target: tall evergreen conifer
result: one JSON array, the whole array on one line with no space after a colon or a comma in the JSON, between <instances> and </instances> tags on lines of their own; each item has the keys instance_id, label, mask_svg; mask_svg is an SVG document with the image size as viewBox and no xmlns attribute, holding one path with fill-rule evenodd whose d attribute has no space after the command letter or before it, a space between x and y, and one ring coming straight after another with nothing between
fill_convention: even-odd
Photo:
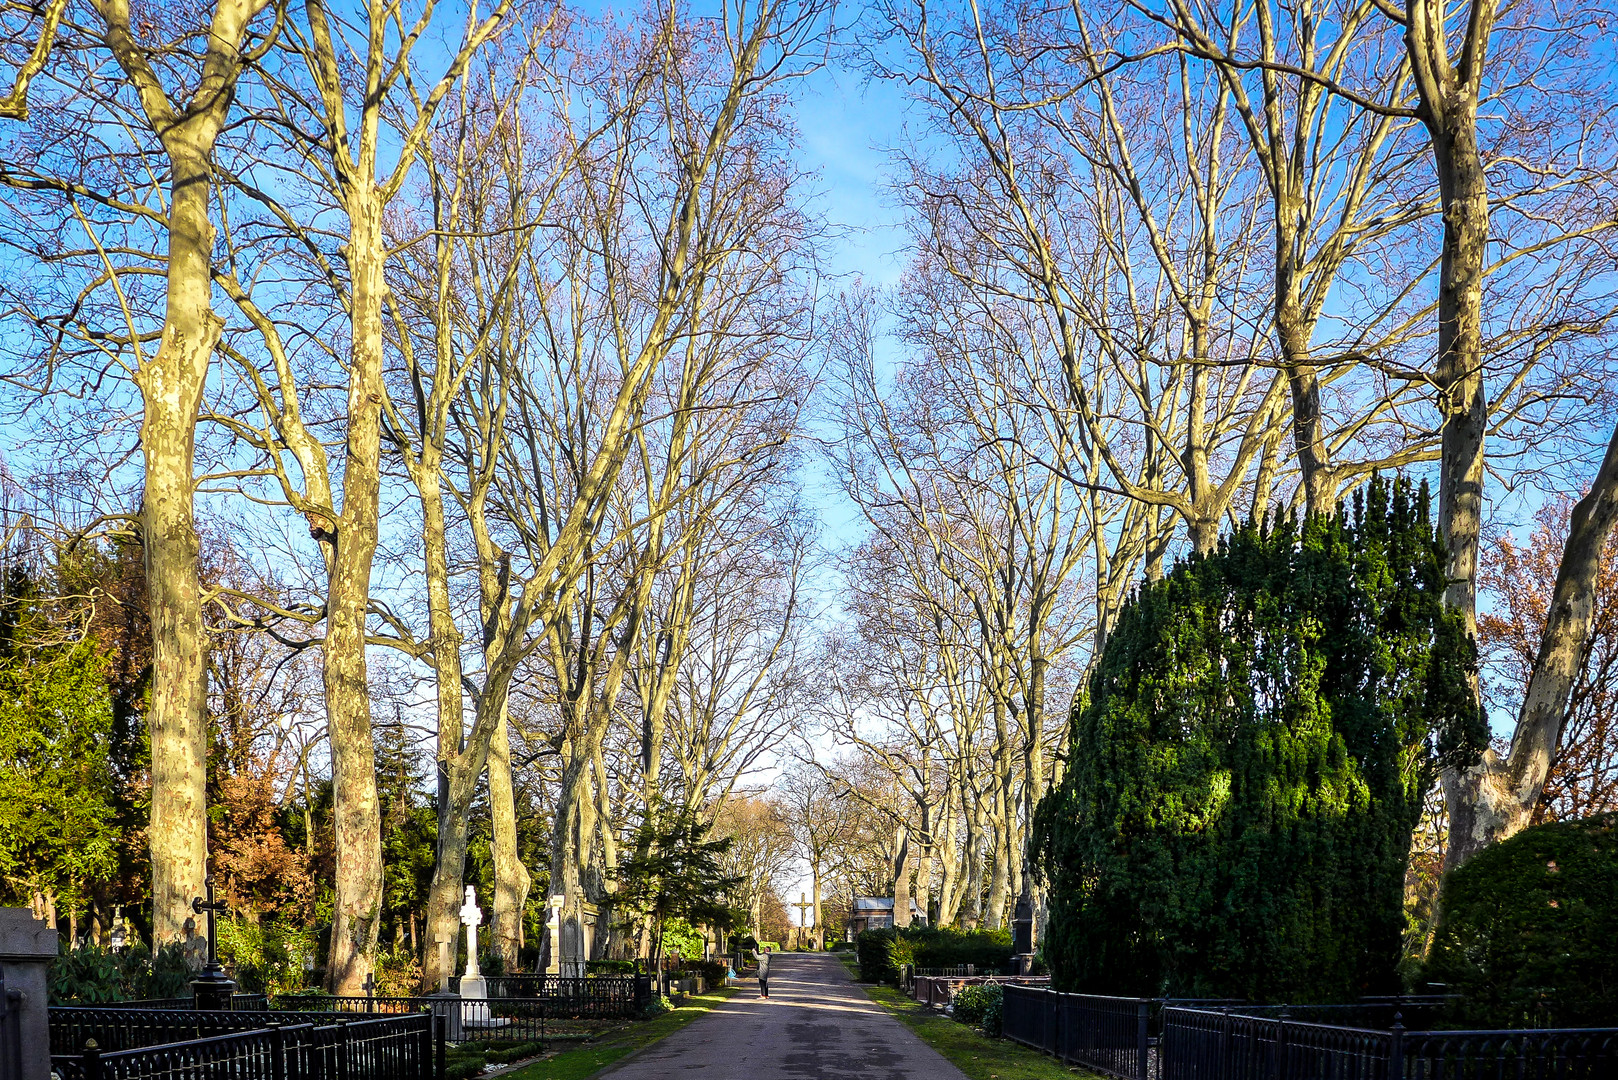
<instances>
[{"instance_id":1,"label":"tall evergreen conifer","mask_svg":"<svg viewBox=\"0 0 1618 1080\"><path fill-rule=\"evenodd\" d=\"M1183 562L1162 581L1144 584L1122 614L1073 714L1070 769L1042 804L1033 833L1052 892L1045 952L1058 986L1097 992L1325 1002L1395 989L1403 923L1403 881L1409 846L1424 795L1441 761L1475 759L1487 732L1467 681L1475 669L1475 647L1443 604L1442 548L1427 517L1427 487L1376 479L1347 513L1248 525L1223 541L1215 553Z\"/></svg>"}]
</instances>

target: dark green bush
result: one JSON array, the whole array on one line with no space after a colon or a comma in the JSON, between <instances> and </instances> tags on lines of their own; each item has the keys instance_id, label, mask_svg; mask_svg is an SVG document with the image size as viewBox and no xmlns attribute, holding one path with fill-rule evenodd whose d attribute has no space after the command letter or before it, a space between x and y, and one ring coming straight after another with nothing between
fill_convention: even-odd
<instances>
[{"instance_id":1,"label":"dark green bush","mask_svg":"<svg viewBox=\"0 0 1618 1080\"><path fill-rule=\"evenodd\" d=\"M1050 920L1043 948L1057 988L1104 993L1327 1003L1398 990L1404 926L1404 879L1412 832L1438 767L1475 761L1488 735L1469 683L1476 652L1456 613L1444 609L1444 549L1429 522L1427 490L1377 479L1347 513L1242 527L1207 555L1192 557L1161 581L1145 583L1122 611L1074 711L1069 772L1042 803L1030 832L1050 884Z\"/></svg>"},{"instance_id":2,"label":"dark green bush","mask_svg":"<svg viewBox=\"0 0 1618 1080\"><path fill-rule=\"evenodd\" d=\"M982 930L974 931L916 926L899 930L891 927L865 931L856 939L862 982L892 983L897 980L900 967L908 963L920 967L955 967L970 964L984 971L1000 971L1011 958L1012 940L1008 930Z\"/></svg>"},{"instance_id":3,"label":"dark green bush","mask_svg":"<svg viewBox=\"0 0 1618 1080\"><path fill-rule=\"evenodd\" d=\"M1618 812L1530 828L1477 854L1448 876L1440 898L1439 925L1425 975L1461 996L1449 1019L1465 1027L1555 1027L1610 1026L1618 1015Z\"/></svg>"},{"instance_id":4,"label":"dark green bush","mask_svg":"<svg viewBox=\"0 0 1618 1080\"><path fill-rule=\"evenodd\" d=\"M586 961L586 974L621 975L628 975L635 974L637 970L636 961L624 959L603 959Z\"/></svg>"},{"instance_id":5,"label":"dark green bush","mask_svg":"<svg viewBox=\"0 0 1618 1080\"><path fill-rule=\"evenodd\" d=\"M963 987L953 998L953 1017L959 1022L982 1029L986 1035L997 1039L1001 1034L1003 1009L1003 987L996 982Z\"/></svg>"},{"instance_id":6,"label":"dark green bush","mask_svg":"<svg viewBox=\"0 0 1618 1080\"><path fill-rule=\"evenodd\" d=\"M81 948L62 952L51 964L49 970L49 991L52 1003L89 1005L128 1000L190 996L192 972L187 965L183 948L176 944L160 949L155 959L146 947L138 945L119 953L97 948Z\"/></svg>"},{"instance_id":7,"label":"dark green bush","mask_svg":"<svg viewBox=\"0 0 1618 1080\"><path fill-rule=\"evenodd\" d=\"M913 963L919 967L954 967L973 964L979 970L992 972L999 971L1009 962L1012 955L1012 936L1009 930L964 930L923 927L906 931L914 950Z\"/></svg>"},{"instance_id":8,"label":"dark green bush","mask_svg":"<svg viewBox=\"0 0 1618 1080\"><path fill-rule=\"evenodd\" d=\"M489 1063L503 1064L534 1056L542 1052L544 1048L544 1043L531 1041L486 1050L484 1056Z\"/></svg>"},{"instance_id":9,"label":"dark green bush","mask_svg":"<svg viewBox=\"0 0 1618 1080\"><path fill-rule=\"evenodd\" d=\"M450 1048L446 1053L444 1080L469 1080L483 1072L487 1064L486 1054L482 1051L470 1051L460 1048Z\"/></svg>"},{"instance_id":10,"label":"dark green bush","mask_svg":"<svg viewBox=\"0 0 1618 1080\"><path fill-rule=\"evenodd\" d=\"M863 931L856 939L857 956L860 972L859 981L870 983L891 983L896 980L898 973L894 955L896 930L890 927Z\"/></svg>"}]
</instances>

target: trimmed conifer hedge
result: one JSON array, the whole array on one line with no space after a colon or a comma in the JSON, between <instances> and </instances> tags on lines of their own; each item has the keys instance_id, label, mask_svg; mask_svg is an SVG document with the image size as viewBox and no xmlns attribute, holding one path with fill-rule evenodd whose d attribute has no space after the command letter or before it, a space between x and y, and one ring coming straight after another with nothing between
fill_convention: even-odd
<instances>
[{"instance_id":1,"label":"trimmed conifer hedge","mask_svg":"<svg viewBox=\"0 0 1618 1080\"><path fill-rule=\"evenodd\" d=\"M1475 649L1455 614L1443 609L1443 549L1428 519L1427 489L1377 478L1347 512L1243 527L1207 555L1186 560L1161 581L1144 583L1122 612L1073 714L1068 771L1041 805L1032 833L1051 891L1045 953L1056 987L1094 992L1324 1003L1398 989L1405 863L1423 797L1441 761L1474 762L1488 733L1467 681L1476 668Z\"/></svg>"},{"instance_id":2,"label":"trimmed conifer hedge","mask_svg":"<svg viewBox=\"0 0 1618 1080\"><path fill-rule=\"evenodd\" d=\"M1425 975L1459 996L1449 1019L1465 1028L1610 1026L1618 1020L1618 812L1533 827L1481 851L1447 876L1440 899L1439 924Z\"/></svg>"}]
</instances>

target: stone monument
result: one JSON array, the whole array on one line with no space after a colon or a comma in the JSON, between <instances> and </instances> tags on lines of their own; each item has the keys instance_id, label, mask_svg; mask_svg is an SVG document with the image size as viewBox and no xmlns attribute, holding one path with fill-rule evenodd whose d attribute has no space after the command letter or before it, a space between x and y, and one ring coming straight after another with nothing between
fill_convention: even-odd
<instances>
[{"instance_id":1,"label":"stone monument","mask_svg":"<svg viewBox=\"0 0 1618 1080\"><path fill-rule=\"evenodd\" d=\"M437 939L439 952L439 978L438 989L431 997L435 999L431 1007L434 1015L445 1017L445 1038L450 1042L460 1042L463 1038L461 1027L462 1015L459 996L450 990L450 981L453 965L454 951L457 941L455 937L444 937Z\"/></svg>"},{"instance_id":2,"label":"stone monument","mask_svg":"<svg viewBox=\"0 0 1618 1080\"><path fill-rule=\"evenodd\" d=\"M487 1016L487 1006L480 1003L487 998L487 984L481 973L478 958L477 930L481 920L481 909L477 906L474 886L468 885L465 890L465 901L459 912L462 924L466 927L468 956L465 969L460 982L460 995L462 1002L463 1024L478 1023ZM475 1000L480 1004L468 1004Z\"/></svg>"},{"instance_id":3,"label":"stone monument","mask_svg":"<svg viewBox=\"0 0 1618 1080\"><path fill-rule=\"evenodd\" d=\"M562 894L556 893L549 897L547 903L547 950L546 974L558 975L562 973L562 945L561 940L562 910L565 898Z\"/></svg>"},{"instance_id":4,"label":"stone monument","mask_svg":"<svg viewBox=\"0 0 1618 1080\"><path fill-rule=\"evenodd\" d=\"M51 1075L50 1042L48 1015L47 966L58 950L57 932L26 909L0 908L0 1023L18 1036L17 1046L8 1046L5 1031L0 1031L0 1053L15 1055L10 1061L0 1063L0 1068L8 1072L14 1064L20 1064L20 1080L49 1080Z\"/></svg>"},{"instance_id":5,"label":"stone monument","mask_svg":"<svg viewBox=\"0 0 1618 1080\"><path fill-rule=\"evenodd\" d=\"M1034 955L1033 929L1034 925L1032 897L1025 891L1017 900L1014 911L1013 924L1013 951L1017 974L1026 975L1031 972Z\"/></svg>"}]
</instances>

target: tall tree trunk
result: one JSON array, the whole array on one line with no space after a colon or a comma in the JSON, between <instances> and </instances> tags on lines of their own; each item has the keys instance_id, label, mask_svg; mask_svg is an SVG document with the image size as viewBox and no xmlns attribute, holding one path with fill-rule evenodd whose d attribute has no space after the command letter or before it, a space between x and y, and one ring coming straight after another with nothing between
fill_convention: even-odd
<instances>
[{"instance_id":1,"label":"tall tree trunk","mask_svg":"<svg viewBox=\"0 0 1618 1080\"><path fill-rule=\"evenodd\" d=\"M378 538L383 351L382 322L384 242L379 195L375 190L350 197L348 246L352 286L352 332L342 506L330 544L324 682L332 760L336 868L327 986L336 995L359 995L373 967L382 898L380 823L365 647L370 579Z\"/></svg>"},{"instance_id":2,"label":"tall tree trunk","mask_svg":"<svg viewBox=\"0 0 1618 1080\"><path fill-rule=\"evenodd\" d=\"M820 854L817 852L812 855L810 862L812 885L812 915L815 946L816 950L825 950L825 930L822 920L821 897L821 876L822 860Z\"/></svg>"},{"instance_id":3,"label":"tall tree trunk","mask_svg":"<svg viewBox=\"0 0 1618 1080\"><path fill-rule=\"evenodd\" d=\"M515 971L519 965L524 915L531 879L519 855L507 711L503 708L490 742L488 769L489 794L492 822L492 849L495 879L494 928L495 943L507 971Z\"/></svg>"},{"instance_id":4,"label":"tall tree trunk","mask_svg":"<svg viewBox=\"0 0 1618 1080\"><path fill-rule=\"evenodd\" d=\"M156 356L135 374L144 402L141 441L145 465L142 526L153 656L148 728L150 734L152 795L148 839L152 861L154 946L183 940L193 898L202 894L207 861L206 772L207 746L206 676L207 654L199 581L199 544L193 517L194 439L199 407L213 351L224 324L212 309L210 265L213 231L208 216L212 172L204 155L170 152L172 169L167 306L161 342Z\"/></svg>"},{"instance_id":5,"label":"tall tree trunk","mask_svg":"<svg viewBox=\"0 0 1618 1080\"><path fill-rule=\"evenodd\" d=\"M1443 780L1449 815L1449 835L1445 858L1446 869L1458 866L1485 847L1526 828L1539 801L1565 726L1567 704L1588 644L1602 552L1618 519L1618 429L1616 425L1601 467L1590 490L1574 508L1537 655L1508 754L1503 760L1490 749L1478 765L1468 770L1446 770Z\"/></svg>"},{"instance_id":6,"label":"tall tree trunk","mask_svg":"<svg viewBox=\"0 0 1618 1080\"><path fill-rule=\"evenodd\" d=\"M986 906L982 926L988 929L997 929L1003 926L1009 888L1010 862L1010 801L1005 790L1009 783L1009 777L1004 783L996 782L991 822L992 866Z\"/></svg>"},{"instance_id":7,"label":"tall tree trunk","mask_svg":"<svg viewBox=\"0 0 1618 1080\"><path fill-rule=\"evenodd\" d=\"M966 801L966 842L964 854L967 878L965 902L966 911L963 923L967 929L976 929L980 926L983 909L983 897L984 831L982 827L981 798L974 797Z\"/></svg>"},{"instance_id":8,"label":"tall tree trunk","mask_svg":"<svg viewBox=\"0 0 1618 1080\"><path fill-rule=\"evenodd\" d=\"M1482 295L1488 236L1489 194L1477 138L1477 115L1483 71L1496 12L1495 0L1470 0L1459 64L1452 62L1445 29L1450 7L1432 0L1408 0L1405 21L1405 41L1417 98L1416 112L1428 131L1438 180L1444 228L1439 287L1437 349L1434 377L1442 416L1440 459L1439 523L1448 559L1447 605L1461 613L1469 634L1476 632L1476 581L1481 520L1487 411L1482 378ZM1457 866L1482 846L1519 828L1512 805L1523 792L1507 792L1498 757L1487 751L1478 766L1464 772L1449 768L1442 777L1450 825L1445 867Z\"/></svg>"},{"instance_id":9,"label":"tall tree trunk","mask_svg":"<svg viewBox=\"0 0 1618 1080\"><path fill-rule=\"evenodd\" d=\"M208 214L213 188L212 158L217 137L228 117L243 60L240 50L248 26L267 0L216 0L198 78L182 108L171 102L131 24L130 6L122 0L95 0L105 42L135 90L148 126L161 140L170 168L164 322L157 354L139 365L134 379L144 401L140 438L145 467L141 531L148 583L148 609L153 651L148 714L152 781L148 842L152 860L153 947L183 939L193 898L201 894L206 873L206 652L199 580L199 544L193 518L195 428L212 356L224 324L211 307L213 229ZM41 45L53 34L62 6L54 4ZM25 93L27 79L19 79L17 93Z\"/></svg>"},{"instance_id":10,"label":"tall tree trunk","mask_svg":"<svg viewBox=\"0 0 1618 1080\"><path fill-rule=\"evenodd\" d=\"M1488 234L1488 190L1473 123L1454 134L1433 139L1438 158L1444 227L1439 300L1438 359L1435 373L1442 412L1439 517L1449 562L1446 604L1463 613L1468 633L1476 633L1476 591L1482 511L1487 412L1482 371L1482 293Z\"/></svg>"},{"instance_id":11,"label":"tall tree trunk","mask_svg":"<svg viewBox=\"0 0 1618 1080\"><path fill-rule=\"evenodd\" d=\"M959 878L958 855L954 811L956 783L952 777L946 788L942 807L937 825L939 859L941 867L938 924L946 927L955 924L959 903L957 886Z\"/></svg>"},{"instance_id":12,"label":"tall tree trunk","mask_svg":"<svg viewBox=\"0 0 1618 1080\"><path fill-rule=\"evenodd\" d=\"M897 927L908 927L911 923L911 914L910 909L912 897L910 878L912 870L911 847L908 827L902 824L896 828L895 845L894 924Z\"/></svg>"},{"instance_id":13,"label":"tall tree trunk","mask_svg":"<svg viewBox=\"0 0 1618 1080\"><path fill-rule=\"evenodd\" d=\"M561 940L551 942L552 963L562 963L562 974L571 974L568 965L585 959L572 950L576 940L567 930L568 919L573 919L575 927L582 927L582 902L583 848L589 842L580 825L582 804L590 797L588 789L590 756L587 749L579 745L582 739L576 739L564 747L564 766L560 780L551 841L551 879L550 890L553 904L558 897L561 902Z\"/></svg>"}]
</instances>

